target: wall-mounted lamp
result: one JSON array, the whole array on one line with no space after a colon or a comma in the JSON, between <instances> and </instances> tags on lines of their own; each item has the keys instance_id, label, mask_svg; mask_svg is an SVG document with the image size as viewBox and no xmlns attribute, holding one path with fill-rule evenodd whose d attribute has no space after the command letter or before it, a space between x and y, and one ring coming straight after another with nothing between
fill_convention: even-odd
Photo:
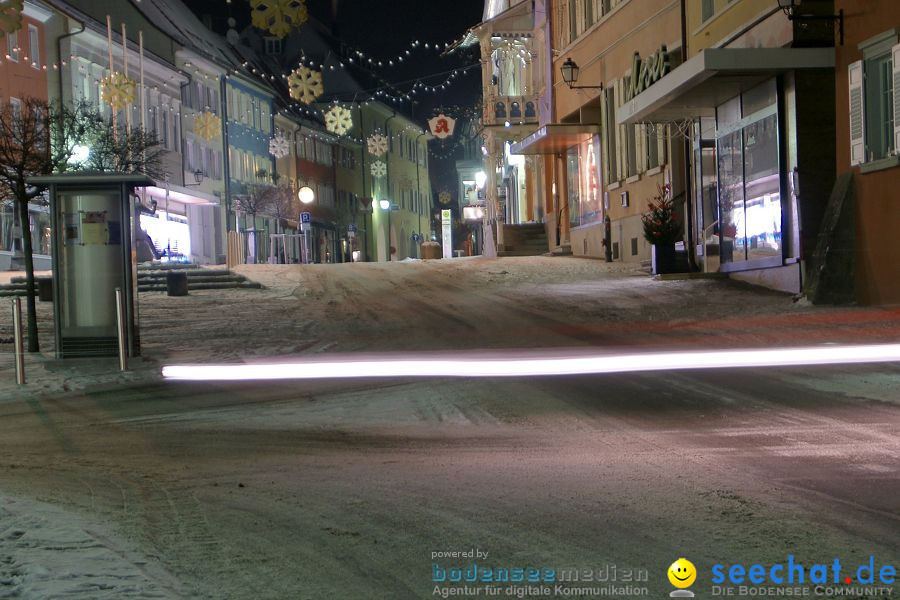
<instances>
[{"instance_id":1,"label":"wall-mounted lamp","mask_svg":"<svg viewBox=\"0 0 900 600\"><path fill-rule=\"evenodd\" d=\"M797 10L803 0L778 0L778 4L789 20L797 20L798 22L809 21L820 21L824 20L831 21L837 21L839 30L840 45L844 45L844 12L842 8L837 14L828 15L806 14L797 14Z\"/></svg>"},{"instance_id":2,"label":"wall-mounted lamp","mask_svg":"<svg viewBox=\"0 0 900 600\"><path fill-rule=\"evenodd\" d=\"M563 81L567 84L570 89L602 89L603 85L595 86L580 86L574 85L578 79L580 68L571 58L567 58L560 68Z\"/></svg>"}]
</instances>

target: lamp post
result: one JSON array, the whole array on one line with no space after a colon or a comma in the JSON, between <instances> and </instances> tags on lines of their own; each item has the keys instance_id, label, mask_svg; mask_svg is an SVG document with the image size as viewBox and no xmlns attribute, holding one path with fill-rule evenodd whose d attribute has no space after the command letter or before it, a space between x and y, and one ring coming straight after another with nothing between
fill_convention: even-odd
<instances>
[{"instance_id":1,"label":"lamp post","mask_svg":"<svg viewBox=\"0 0 900 600\"><path fill-rule=\"evenodd\" d=\"M311 228L311 224L302 222L302 214L301 217L301 232L303 239L303 250L302 263L307 264L310 262L309 257L309 232ZM298 192L298 198L304 206L311 204L315 199L315 192L309 186L302 186Z\"/></svg>"},{"instance_id":2,"label":"lamp post","mask_svg":"<svg viewBox=\"0 0 900 600\"><path fill-rule=\"evenodd\" d=\"M831 21L837 23L839 32L840 45L844 46L844 12L841 8L837 14L798 14L797 11L803 0L778 0L778 5L789 20L797 20L798 22L809 21Z\"/></svg>"},{"instance_id":3,"label":"lamp post","mask_svg":"<svg viewBox=\"0 0 900 600\"><path fill-rule=\"evenodd\" d=\"M391 262L391 213L391 201L387 199L383 199L379 201L379 205L382 210L387 212L388 217L386 234L387 242L386 250L387 256L387 261Z\"/></svg>"}]
</instances>

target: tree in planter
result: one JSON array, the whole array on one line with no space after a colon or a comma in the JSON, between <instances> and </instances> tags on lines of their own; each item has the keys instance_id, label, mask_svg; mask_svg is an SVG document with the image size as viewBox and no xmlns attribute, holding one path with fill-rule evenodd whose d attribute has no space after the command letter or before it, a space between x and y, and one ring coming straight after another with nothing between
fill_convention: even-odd
<instances>
[{"instance_id":1,"label":"tree in planter","mask_svg":"<svg viewBox=\"0 0 900 600\"><path fill-rule=\"evenodd\" d=\"M246 193L238 195L234 197L234 203L235 209L245 215L245 223L248 216L250 217L251 223L250 229L256 230L256 219L257 215L265 213L269 210L274 199L275 193L275 186L268 184L250 184L246 186ZM253 256L257 256L258 241L254 233L253 239L254 241Z\"/></svg>"},{"instance_id":2,"label":"tree in planter","mask_svg":"<svg viewBox=\"0 0 900 600\"><path fill-rule=\"evenodd\" d=\"M675 244L682 239L682 223L677 211L675 202L671 195L670 186L658 186L658 192L648 203L648 212L643 213L641 217L645 239L654 246L655 272L672 272L675 267Z\"/></svg>"},{"instance_id":3,"label":"tree in planter","mask_svg":"<svg viewBox=\"0 0 900 600\"><path fill-rule=\"evenodd\" d=\"M13 199L20 227L24 265L26 273L27 335L29 352L39 352L34 287L35 282L33 253L28 206L30 202L40 201L45 189L28 183L31 177L69 171L113 171L125 173L142 172L158 177L160 151L155 137L138 130L114 132L110 123L95 106L85 103L78 103L73 106L51 104L39 99L25 98L19 103L5 102L0 109L0 195ZM74 161L78 145L90 148L89 155L78 162Z\"/></svg>"}]
</instances>

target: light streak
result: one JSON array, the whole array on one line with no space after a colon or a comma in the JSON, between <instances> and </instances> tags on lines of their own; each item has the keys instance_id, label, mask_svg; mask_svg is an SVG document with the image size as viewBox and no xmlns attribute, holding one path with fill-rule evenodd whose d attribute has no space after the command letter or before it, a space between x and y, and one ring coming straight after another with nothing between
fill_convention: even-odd
<instances>
[{"instance_id":1,"label":"light streak","mask_svg":"<svg viewBox=\"0 0 900 600\"><path fill-rule=\"evenodd\" d=\"M879 345L826 346L743 350L682 351L618 354L588 353L583 350L524 350L470 353L460 359L458 352L433 353L424 355L388 354L359 356L337 355L328 359L316 358L302 361L237 364L171 365L162 368L163 377L170 380L212 381L289 380L320 379L433 377L520 377L580 375L703 369L805 366L818 365L900 362L900 344Z\"/></svg>"}]
</instances>

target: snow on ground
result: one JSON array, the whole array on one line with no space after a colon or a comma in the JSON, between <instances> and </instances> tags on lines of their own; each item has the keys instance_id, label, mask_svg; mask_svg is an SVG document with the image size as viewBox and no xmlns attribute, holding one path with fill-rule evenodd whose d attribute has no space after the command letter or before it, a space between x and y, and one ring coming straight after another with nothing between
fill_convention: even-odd
<instances>
[{"instance_id":1,"label":"snow on ground","mask_svg":"<svg viewBox=\"0 0 900 600\"><path fill-rule=\"evenodd\" d=\"M678 374L585 378L508 381L368 382L242 387L157 385L160 366L167 363L241 361L319 353L534 348L753 347L810 343L895 341L900 334L898 309L812 307L773 292L720 280L655 281L632 265L570 258L526 257L375 264L242 266L237 271L267 286L262 290L198 291L177 299L150 292L140 297L142 356L127 374L116 373L116 361L53 361L50 304L38 304L44 356L28 356L29 386L13 385L9 311L0 311L0 449L0 597L75 598L183 597L220 597L377 598L429 598L424 582L430 563L427 551L481 545L508 560L553 560L560 564L645 564L648 554L664 563L689 546L705 560L730 558L753 547L758 562L783 560L787 551L827 548L870 554L886 522L896 524L895 476L885 467L898 456L895 407L875 400L897 400L897 370L865 368L788 369L762 379L753 373ZM670 517L690 512L701 515L691 524ZM887 538L882 554L890 556L896 542ZM673 474L672 457L686 467Z\"/></svg>"},{"instance_id":2,"label":"snow on ground","mask_svg":"<svg viewBox=\"0 0 900 600\"><path fill-rule=\"evenodd\" d=\"M120 541L114 541L101 523L89 522L79 515L42 502L0 496L0 598L67 599L148 599L181 597L176 591L176 583L149 559L122 547ZM167 586L159 582L167 580L171 584Z\"/></svg>"},{"instance_id":3,"label":"snow on ground","mask_svg":"<svg viewBox=\"0 0 900 600\"><path fill-rule=\"evenodd\" d=\"M26 356L29 385L23 390L14 385L10 310L0 310L0 396L54 393L155 380L163 363L240 361L267 356L289 356L322 352L389 351L602 346L737 348L824 342L891 341L900 336L898 309L814 307L780 293L723 280L654 281L635 264L540 256L488 259L477 257L452 260L324 265L244 265L235 270L267 287L263 290L196 290L186 297L168 297L162 293L141 293L139 306L143 357L133 361L130 373L116 373L116 360L52 360L52 304L38 302L39 325L43 355Z\"/></svg>"}]
</instances>

